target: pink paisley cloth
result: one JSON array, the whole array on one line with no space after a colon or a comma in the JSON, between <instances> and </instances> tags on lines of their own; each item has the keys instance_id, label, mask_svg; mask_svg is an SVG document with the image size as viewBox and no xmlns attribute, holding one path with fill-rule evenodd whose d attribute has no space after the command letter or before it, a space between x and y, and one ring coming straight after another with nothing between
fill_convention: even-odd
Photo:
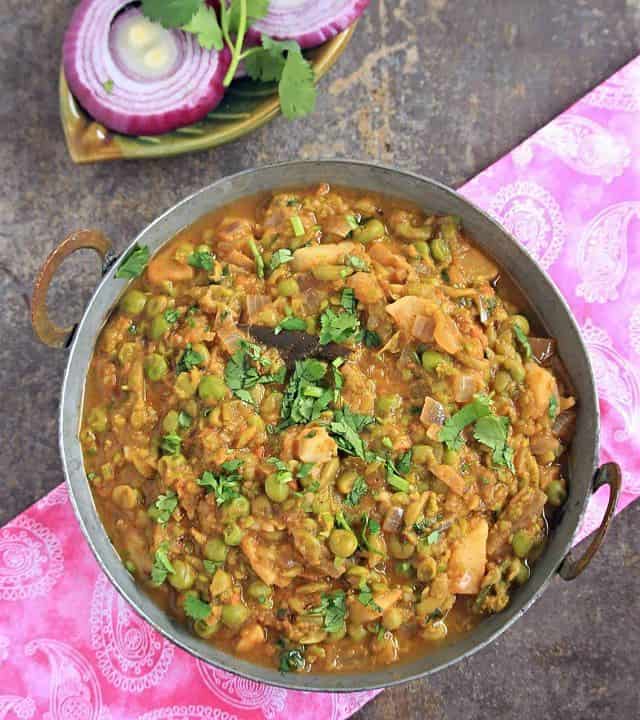
<instances>
[{"instance_id":1,"label":"pink paisley cloth","mask_svg":"<svg viewBox=\"0 0 640 720\"><path fill-rule=\"evenodd\" d=\"M74 517L64 485L59 487L0 530L0 720L43 718L50 720L263 720L344 720L377 693L341 695L291 692L238 678L194 659L151 629L121 598L101 572L83 538ZM624 490L618 510L640 495L640 150L640 57L462 188L462 192L501 221L551 275L571 305L581 327L593 361L602 409L601 459L620 461L624 472ZM607 494L594 496L576 541L591 532L600 522Z\"/></svg>"}]
</instances>

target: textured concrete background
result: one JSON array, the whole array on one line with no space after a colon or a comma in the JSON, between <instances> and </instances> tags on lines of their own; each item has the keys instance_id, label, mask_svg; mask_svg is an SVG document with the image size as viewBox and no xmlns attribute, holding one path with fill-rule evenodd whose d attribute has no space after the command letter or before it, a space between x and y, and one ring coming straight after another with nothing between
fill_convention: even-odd
<instances>
[{"instance_id":1,"label":"textured concrete background","mask_svg":"<svg viewBox=\"0 0 640 720\"><path fill-rule=\"evenodd\" d=\"M640 51L640 0L375 0L340 63L323 83L315 116L291 125L280 118L244 140L217 150L168 160L75 167L67 156L58 119L56 86L61 38L73 4L72 0L26 3L21 0L1 0L0 7L0 329L0 525L63 480L56 445L56 415L65 355L43 348L32 338L27 315L27 300L35 272L48 251L70 231L83 226L102 227L120 250L145 224L182 197L225 174L270 161L327 156L349 156L383 161L427 174L454 186L463 183ZM517 626L482 653L431 679L386 692L358 715L360 720L400 717L439 720L501 718L638 718L640 705L640 548L636 526L640 520L640 502L617 518L605 547L582 578L569 585L555 579L547 593ZM69 261L51 295L59 318L77 318L98 276L94 258L89 254Z\"/></svg>"}]
</instances>

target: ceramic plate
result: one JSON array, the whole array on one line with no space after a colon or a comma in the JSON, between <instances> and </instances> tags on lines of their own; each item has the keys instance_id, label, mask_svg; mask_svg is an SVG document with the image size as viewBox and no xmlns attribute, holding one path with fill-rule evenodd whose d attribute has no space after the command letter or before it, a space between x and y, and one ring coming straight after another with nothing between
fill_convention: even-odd
<instances>
[{"instance_id":1,"label":"ceramic plate","mask_svg":"<svg viewBox=\"0 0 640 720\"><path fill-rule=\"evenodd\" d=\"M68 88L63 70L61 68L59 87L60 115L69 152L74 162L85 163L124 158L133 159L163 157L211 148L237 139L258 128L276 116L280 110L276 84L256 82L246 78L233 81L219 106L202 121L159 136L130 136L113 133L95 121L81 108ZM304 53L313 65L317 81L323 77L334 64L345 49L355 29L355 24L321 46Z\"/></svg>"}]
</instances>

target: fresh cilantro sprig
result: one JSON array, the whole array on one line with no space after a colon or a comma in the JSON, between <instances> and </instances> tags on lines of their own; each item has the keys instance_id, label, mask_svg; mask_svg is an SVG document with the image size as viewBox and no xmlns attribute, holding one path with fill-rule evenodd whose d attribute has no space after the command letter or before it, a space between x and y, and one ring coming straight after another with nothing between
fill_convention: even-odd
<instances>
[{"instance_id":1,"label":"fresh cilantro sprig","mask_svg":"<svg viewBox=\"0 0 640 720\"><path fill-rule=\"evenodd\" d=\"M291 482L293 479L293 475L291 471L284 461L276 457L271 457L267 462L273 465L276 469L276 478L279 483L285 484Z\"/></svg>"},{"instance_id":2,"label":"fresh cilantro sprig","mask_svg":"<svg viewBox=\"0 0 640 720\"><path fill-rule=\"evenodd\" d=\"M295 424L306 424L318 418L322 412L328 408L333 397L332 389L319 384L327 374L327 364L313 358L301 361L297 361L285 391L281 407L281 421L277 427L279 431Z\"/></svg>"},{"instance_id":3,"label":"fresh cilantro sprig","mask_svg":"<svg viewBox=\"0 0 640 720\"><path fill-rule=\"evenodd\" d=\"M292 315L284 318L274 329L274 332L277 336L282 330L293 331L302 331L306 330L306 322L302 319Z\"/></svg>"},{"instance_id":4,"label":"fresh cilantro sprig","mask_svg":"<svg viewBox=\"0 0 640 720\"><path fill-rule=\"evenodd\" d=\"M215 496L217 505L223 505L228 503L240 496L240 484L242 477L238 471L243 464L242 460L237 459L224 462L221 466L221 472L217 475L210 471L204 471L201 476L197 481L198 485L206 488L208 492L213 492Z\"/></svg>"},{"instance_id":5,"label":"fresh cilantro sprig","mask_svg":"<svg viewBox=\"0 0 640 720\"><path fill-rule=\"evenodd\" d=\"M210 251L204 250L199 250L189 255L188 260L189 265L197 269L202 269L208 272L212 272L214 265L214 256Z\"/></svg>"},{"instance_id":6,"label":"fresh cilantro sprig","mask_svg":"<svg viewBox=\"0 0 640 720\"><path fill-rule=\"evenodd\" d=\"M169 573L174 573L175 570L168 556L169 546L169 542L166 541L161 542L156 550L151 570L151 581L153 585L158 586L162 585L166 579Z\"/></svg>"},{"instance_id":7,"label":"fresh cilantro sprig","mask_svg":"<svg viewBox=\"0 0 640 720\"><path fill-rule=\"evenodd\" d=\"M359 588L358 600L365 606L377 612L381 612L382 608L375 602L371 589L365 581L360 583Z\"/></svg>"},{"instance_id":8,"label":"fresh cilantro sprig","mask_svg":"<svg viewBox=\"0 0 640 720\"><path fill-rule=\"evenodd\" d=\"M188 343L181 357L176 366L176 372L179 374L183 372L188 372L193 368L203 363L204 359L203 355L192 349L191 343Z\"/></svg>"},{"instance_id":9,"label":"fresh cilantro sprig","mask_svg":"<svg viewBox=\"0 0 640 720\"><path fill-rule=\"evenodd\" d=\"M278 41L262 34L261 46L243 49L247 29L269 12L269 0L222 0L219 4L219 15L202 0L142 0L143 14L152 21L158 22L166 28L179 28L194 35L203 49L220 51L227 46L231 54L231 61L223 81L225 87L230 86L240 62L244 60L248 75L254 80L278 83L278 91L283 114L289 119L299 118L313 111L316 103L316 91L313 67L303 56L299 45L294 41Z\"/></svg>"},{"instance_id":10,"label":"fresh cilantro sprig","mask_svg":"<svg viewBox=\"0 0 640 720\"><path fill-rule=\"evenodd\" d=\"M188 594L184 601L183 608L186 615L194 620L206 620L211 614L212 608L210 604L201 600L196 594Z\"/></svg>"},{"instance_id":11,"label":"fresh cilantro sprig","mask_svg":"<svg viewBox=\"0 0 640 720\"><path fill-rule=\"evenodd\" d=\"M346 288L342 290L341 301L341 312L336 312L331 308L327 308L320 317L320 330L319 341L321 345L325 345L331 342L342 343L352 339L356 339L360 331L360 322L357 313L355 296L352 288Z\"/></svg>"},{"instance_id":12,"label":"fresh cilantro sprig","mask_svg":"<svg viewBox=\"0 0 640 720\"><path fill-rule=\"evenodd\" d=\"M372 454L367 448L365 443L360 434L364 429L375 422L375 418L371 416L355 413L351 411L349 407L346 405L335 412L333 420L329 425L329 431L335 440L340 450L346 454L355 456L367 462L373 459Z\"/></svg>"},{"instance_id":13,"label":"fresh cilantro sprig","mask_svg":"<svg viewBox=\"0 0 640 720\"><path fill-rule=\"evenodd\" d=\"M163 454L168 455L178 455L181 451L181 445L182 439L178 434L173 433L162 436L160 447Z\"/></svg>"},{"instance_id":14,"label":"fresh cilantro sprig","mask_svg":"<svg viewBox=\"0 0 640 720\"><path fill-rule=\"evenodd\" d=\"M133 279L139 277L147 266L150 256L149 247L136 244L123 259L115 273L115 277L121 279Z\"/></svg>"},{"instance_id":15,"label":"fresh cilantro sprig","mask_svg":"<svg viewBox=\"0 0 640 720\"><path fill-rule=\"evenodd\" d=\"M271 361L262 355L261 348L253 343L241 341L239 349L233 354L225 366L224 377L226 384L239 399L248 404L254 406L254 401L249 391L258 384L279 383L284 382L286 369L284 365L276 373L260 373L255 365L265 368L271 366Z\"/></svg>"},{"instance_id":16,"label":"fresh cilantro sprig","mask_svg":"<svg viewBox=\"0 0 640 720\"><path fill-rule=\"evenodd\" d=\"M514 450L507 445L508 432L510 423L508 417L502 416L490 415L479 419L476 423L474 429L474 438L478 441L492 450L492 462L497 465L506 466L511 472L515 472L513 461Z\"/></svg>"},{"instance_id":17,"label":"fresh cilantro sprig","mask_svg":"<svg viewBox=\"0 0 640 720\"><path fill-rule=\"evenodd\" d=\"M364 477L359 475L355 480L351 490L347 495L345 499L345 504L352 507L357 505L368 492L368 486L364 479Z\"/></svg>"},{"instance_id":18,"label":"fresh cilantro sprig","mask_svg":"<svg viewBox=\"0 0 640 720\"><path fill-rule=\"evenodd\" d=\"M408 492L410 488L410 484L403 476L409 472L412 459L412 451L410 448L398 458L395 462L389 457L385 458L386 479L388 484L401 492Z\"/></svg>"},{"instance_id":19,"label":"fresh cilantro sprig","mask_svg":"<svg viewBox=\"0 0 640 720\"><path fill-rule=\"evenodd\" d=\"M548 415L551 420L555 420L558 413L558 399L555 394L550 397L548 408Z\"/></svg>"},{"instance_id":20,"label":"fresh cilantro sprig","mask_svg":"<svg viewBox=\"0 0 640 720\"><path fill-rule=\"evenodd\" d=\"M446 420L439 434L440 441L445 443L450 450L458 450L463 444L462 432L468 425L472 424L481 418L491 414L490 401L489 397L485 395L477 395L472 402L466 405L460 410Z\"/></svg>"},{"instance_id":21,"label":"fresh cilantro sprig","mask_svg":"<svg viewBox=\"0 0 640 720\"><path fill-rule=\"evenodd\" d=\"M327 632L332 633L339 632L344 627L347 610L346 605L346 593L342 590L337 590L331 593L322 595L320 605L308 612L309 615L316 616L323 616L323 622L324 628Z\"/></svg>"}]
</instances>

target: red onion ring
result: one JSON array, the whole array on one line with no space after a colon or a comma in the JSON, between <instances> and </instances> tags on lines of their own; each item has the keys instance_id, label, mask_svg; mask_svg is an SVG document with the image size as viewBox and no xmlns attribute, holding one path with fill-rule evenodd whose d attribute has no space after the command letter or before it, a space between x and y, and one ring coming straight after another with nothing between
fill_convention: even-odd
<instances>
[{"instance_id":1,"label":"red onion ring","mask_svg":"<svg viewBox=\"0 0 640 720\"><path fill-rule=\"evenodd\" d=\"M169 75L154 79L145 79L126 69L114 54L110 42L112 24L120 11L131 4L130 0L82 0L75 10L65 36L63 48L63 64L67 83L80 104L98 121L111 130L130 135L157 135L199 121L218 105L224 94L223 79L232 58L227 48L220 52L204 50L199 44L195 36L178 30L170 30L177 44L180 61Z\"/></svg>"},{"instance_id":2,"label":"red onion ring","mask_svg":"<svg viewBox=\"0 0 640 720\"><path fill-rule=\"evenodd\" d=\"M255 22L247 33L247 37L254 39L263 34L279 40L296 40L302 49L318 46L347 28L359 18L369 4L370 0L271 0L268 13L265 17Z\"/></svg>"}]
</instances>

